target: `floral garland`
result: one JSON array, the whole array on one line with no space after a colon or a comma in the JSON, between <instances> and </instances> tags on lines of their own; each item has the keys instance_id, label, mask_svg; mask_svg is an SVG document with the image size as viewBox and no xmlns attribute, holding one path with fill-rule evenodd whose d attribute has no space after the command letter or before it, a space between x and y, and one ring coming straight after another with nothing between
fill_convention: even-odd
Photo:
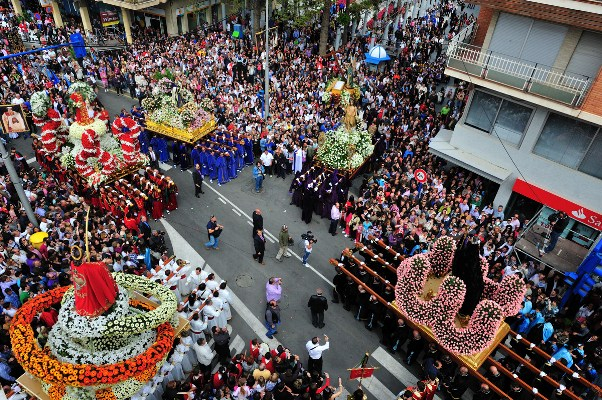
<instances>
[{"instance_id":1,"label":"floral garland","mask_svg":"<svg viewBox=\"0 0 602 400\"><path fill-rule=\"evenodd\" d=\"M157 365L162 362L172 347L174 336L174 328L170 322L157 323L159 316L154 312L163 307L163 314L167 308L175 310L175 305L164 307L163 301L177 303L173 294L166 288L144 278L131 275L114 274L117 282L127 287L126 283L133 283L134 289L140 289L144 288L146 293L151 293L160 299L162 303L158 308L139 316L139 320L144 321L144 316L151 314L144 326L157 326L157 334L156 341L143 353L119 363L102 365L84 364L73 364L61 362L40 348L35 339L31 323L35 316L45 309L60 302L69 287L62 287L40 294L23 305L16 313L9 331L14 355L17 360L25 370L48 384L81 387L103 385L112 385L130 378L145 377L155 372ZM135 326L128 334L139 333L141 327ZM132 320L128 320L120 327L129 326ZM163 315L169 320L172 315ZM56 393L61 393L60 389L52 391ZM165 295L165 291L169 292L170 296ZM140 281L146 281L145 285ZM114 329L108 329L111 333Z\"/></svg>"},{"instance_id":2,"label":"floral garland","mask_svg":"<svg viewBox=\"0 0 602 400\"><path fill-rule=\"evenodd\" d=\"M158 299L160 303L159 307L144 314L129 316L119 320L112 321L108 321L103 334L108 336L140 333L155 328L169 319L176 313L178 304L177 299L173 293L169 289L146 278L133 275L118 273L114 273L113 276L117 284L132 290L137 290L142 293L149 293L154 297Z\"/></svg>"},{"instance_id":3,"label":"floral garland","mask_svg":"<svg viewBox=\"0 0 602 400\"><path fill-rule=\"evenodd\" d=\"M464 282L455 276L449 275L443 279L437 294L428 301L421 298L424 287L430 274L440 277L449 272L456 246L450 238L442 237L437 240L429 253L416 255L403 261L397 271L398 281L395 290L396 303L403 314L416 323L430 327L440 345L449 351L460 354L472 354L477 353L490 346L504 317L516 314L525 291L524 282L517 276L509 277L498 284L484 277L485 283L484 295L472 315L467 326L463 328L456 327L455 318L462 305L466 290ZM486 261L481 260L481 267L485 276L487 271Z\"/></svg>"},{"instance_id":4,"label":"floral garland","mask_svg":"<svg viewBox=\"0 0 602 400\"><path fill-rule=\"evenodd\" d=\"M112 128L113 135L118 138L121 144L123 159L127 165L134 165L144 160L144 156L140 151L140 144L138 140L141 131L141 127L136 121L128 117L126 118L117 118L113 121Z\"/></svg>"}]
</instances>

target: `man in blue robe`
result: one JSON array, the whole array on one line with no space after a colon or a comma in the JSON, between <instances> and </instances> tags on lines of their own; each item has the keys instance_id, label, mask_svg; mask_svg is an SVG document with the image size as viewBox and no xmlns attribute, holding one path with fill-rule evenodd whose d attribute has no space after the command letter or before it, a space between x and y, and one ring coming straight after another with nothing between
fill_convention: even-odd
<instances>
[{"instance_id":1,"label":"man in blue robe","mask_svg":"<svg viewBox=\"0 0 602 400\"><path fill-rule=\"evenodd\" d=\"M201 161L200 166L201 164L201 171L202 175L206 177L207 176L209 175L209 170L208 161L209 151L206 147L202 147L202 151L200 153Z\"/></svg>"},{"instance_id":2,"label":"man in blue robe","mask_svg":"<svg viewBox=\"0 0 602 400\"><path fill-rule=\"evenodd\" d=\"M228 169L228 178L231 180L236 178L237 176L237 159L236 152L235 148L231 148L226 154L226 158Z\"/></svg>"},{"instance_id":3,"label":"man in blue robe","mask_svg":"<svg viewBox=\"0 0 602 400\"><path fill-rule=\"evenodd\" d=\"M228 176L227 165L226 160L225 153L219 153L219 154L216 161L217 177L218 181L218 186L221 186L221 184L225 184L229 181Z\"/></svg>"},{"instance_id":4,"label":"man in blue robe","mask_svg":"<svg viewBox=\"0 0 602 400\"><path fill-rule=\"evenodd\" d=\"M243 144L242 145L239 141L235 144L237 151L236 150L237 160L237 170L240 172L245 165L244 156L245 158L245 152Z\"/></svg>"},{"instance_id":5,"label":"man in blue robe","mask_svg":"<svg viewBox=\"0 0 602 400\"><path fill-rule=\"evenodd\" d=\"M248 165L253 165L254 163L253 148L253 142L249 137L245 137L244 139L245 159L245 164Z\"/></svg>"},{"instance_id":6,"label":"man in blue robe","mask_svg":"<svg viewBox=\"0 0 602 400\"><path fill-rule=\"evenodd\" d=\"M217 179L218 174L216 164L216 156L214 151L213 150L209 150L207 157L207 162L208 174L210 178L210 183L212 183L214 179Z\"/></svg>"},{"instance_id":7,"label":"man in blue robe","mask_svg":"<svg viewBox=\"0 0 602 400\"><path fill-rule=\"evenodd\" d=\"M196 166L196 164L202 165L201 159L201 155L200 146L198 143L192 150L190 156L192 164Z\"/></svg>"}]
</instances>

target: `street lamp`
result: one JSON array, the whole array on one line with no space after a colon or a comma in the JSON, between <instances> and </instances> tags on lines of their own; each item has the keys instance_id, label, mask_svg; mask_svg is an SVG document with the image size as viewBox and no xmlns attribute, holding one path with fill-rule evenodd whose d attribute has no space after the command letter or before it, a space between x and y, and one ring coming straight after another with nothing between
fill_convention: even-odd
<instances>
[{"instance_id":1,"label":"street lamp","mask_svg":"<svg viewBox=\"0 0 602 400\"><path fill-rule=\"evenodd\" d=\"M267 126L267 120L269 116L269 106L270 102L269 89L269 36L269 14L268 16L269 8L269 0L266 0L265 21L265 68L264 66L265 73L264 106L264 116Z\"/></svg>"}]
</instances>

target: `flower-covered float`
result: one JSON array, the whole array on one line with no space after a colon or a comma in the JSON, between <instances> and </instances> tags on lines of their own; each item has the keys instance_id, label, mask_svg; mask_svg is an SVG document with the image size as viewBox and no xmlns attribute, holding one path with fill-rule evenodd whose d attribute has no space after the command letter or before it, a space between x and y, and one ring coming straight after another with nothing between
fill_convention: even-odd
<instances>
[{"instance_id":1,"label":"flower-covered float","mask_svg":"<svg viewBox=\"0 0 602 400\"><path fill-rule=\"evenodd\" d=\"M51 400L112 400L129 398L157 373L172 347L176 328L178 324L176 297L169 289L144 277L119 273L110 274L102 262L85 262L80 265L72 265L73 286L57 288L36 296L24 304L15 315L10 328L11 345L16 359L23 367L29 378L33 377L41 381L41 388ZM35 338L31 323L36 316L51 306L61 304L57 322L50 331L46 348L41 348ZM151 295L160 300L160 306L144 300L135 291ZM34 383L24 384L22 377L18 380L29 391L39 397L31 387Z\"/></svg>"},{"instance_id":2,"label":"flower-covered float","mask_svg":"<svg viewBox=\"0 0 602 400\"><path fill-rule=\"evenodd\" d=\"M48 156L58 159L64 168L74 169L92 185L95 186L112 178L119 177L125 172L134 170L148 162L146 156L141 153L138 138L142 129L132 118L117 118L109 131L108 124L109 115L106 111L98 112L90 109L90 104L96 97L94 90L86 82L74 82L68 90L68 104L75 115L75 121L67 128L60 114L51 107L51 101L46 92L36 92L31 97L32 114L36 125L41 127L42 151Z\"/></svg>"},{"instance_id":3,"label":"flower-covered float","mask_svg":"<svg viewBox=\"0 0 602 400\"><path fill-rule=\"evenodd\" d=\"M498 332L505 318L516 314L519 310L527 287L519 275L505 276L499 284L487 278L488 262L479 255L478 245L466 240L458 249L454 240L448 236L437 239L429 252L413 256L402 261L397 270L398 281L395 290L396 305L400 312L412 321L429 329L436 341L446 350L459 355L474 355L490 348L499 337Z\"/></svg>"},{"instance_id":4,"label":"flower-covered float","mask_svg":"<svg viewBox=\"0 0 602 400\"><path fill-rule=\"evenodd\" d=\"M353 176L373 152L372 135L368 132L362 118L358 113L355 103L360 98L360 92L352 77L352 69L348 74L347 82L336 79L330 81L323 96L323 102L339 103L345 110L345 115L341 123L334 129L321 134L319 138L319 145L316 156L319 163L328 168L346 171Z\"/></svg>"},{"instance_id":5,"label":"flower-covered float","mask_svg":"<svg viewBox=\"0 0 602 400\"><path fill-rule=\"evenodd\" d=\"M163 77L155 84L150 96L142 100L142 105L148 113L146 122L148 130L188 143L194 143L211 132L216 128L216 122L213 115L214 105L210 99L204 98L197 104L191 92L167 77Z\"/></svg>"}]
</instances>

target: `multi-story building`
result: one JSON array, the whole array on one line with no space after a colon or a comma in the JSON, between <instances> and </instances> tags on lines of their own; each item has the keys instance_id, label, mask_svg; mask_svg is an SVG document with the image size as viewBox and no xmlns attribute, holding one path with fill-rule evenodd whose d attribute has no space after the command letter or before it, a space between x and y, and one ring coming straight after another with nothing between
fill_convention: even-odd
<instances>
[{"instance_id":1,"label":"multi-story building","mask_svg":"<svg viewBox=\"0 0 602 400\"><path fill-rule=\"evenodd\" d=\"M602 2L591 0L479 0L480 10L477 22L449 45L446 75L466 81L471 89L464 113L453 131L443 130L431 143L431 152L454 164L462 166L500 185L493 206L504 205L508 211L522 213L527 219L537 215L539 230L546 229L547 215L554 210L565 210L572 219L556 252L564 249L565 253L545 256L541 259L552 267L566 271L573 270L599 239L602 223ZM522 250L537 256L535 240Z\"/></svg>"}]
</instances>

